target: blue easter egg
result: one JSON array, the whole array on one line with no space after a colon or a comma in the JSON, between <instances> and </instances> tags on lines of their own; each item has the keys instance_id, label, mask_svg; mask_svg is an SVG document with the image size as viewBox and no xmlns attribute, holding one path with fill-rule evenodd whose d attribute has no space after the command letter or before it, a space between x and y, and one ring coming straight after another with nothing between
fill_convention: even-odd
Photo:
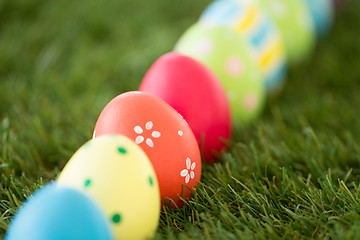
<instances>
[{"instance_id":1,"label":"blue easter egg","mask_svg":"<svg viewBox=\"0 0 360 240\"><path fill-rule=\"evenodd\" d=\"M18 211L13 220L10 224L7 232L5 236L5 240L50 240L76 240L80 239L95 240L106 240L113 239L113 235L102 211L94 201L87 196L73 189L57 186L56 182L45 186L28 199Z\"/></svg>"},{"instance_id":2,"label":"blue easter egg","mask_svg":"<svg viewBox=\"0 0 360 240\"><path fill-rule=\"evenodd\" d=\"M304 0L308 6L313 20L316 33L318 37L324 37L329 31L333 21L334 16L333 1L329 0Z\"/></svg>"}]
</instances>

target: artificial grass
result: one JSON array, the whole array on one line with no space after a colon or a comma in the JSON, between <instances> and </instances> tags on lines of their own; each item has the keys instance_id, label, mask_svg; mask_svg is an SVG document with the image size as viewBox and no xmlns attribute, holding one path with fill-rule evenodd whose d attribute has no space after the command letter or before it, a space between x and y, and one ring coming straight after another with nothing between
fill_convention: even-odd
<instances>
[{"instance_id":1,"label":"artificial grass","mask_svg":"<svg viewBox=\"0 0 360 240\"><path fill-rule=\"evenodd\" d=\"M233 137L228 150L216 165L204 165L202 180L194 193L194 197L180 210L167 209L162 211L160 224L154 239L360 239L360 135L359 118L360 96L358 92L360 85L360 41L358 32L360 24L360 2L354 1L339 10L333 30L329 36L320 43L306 61L290 69L284 90L278 98L268 103L260 118L247 126L235 125ZM171 50L179 37L199 16L211 0L195 1L89 0L68 1L22 0L0 1L0 172L1 176L0 201L0 237L4 236L7 227L17 209L31 193L47 182L54 180L73 153L91 137L96 119L107 102L122 92L136 89L148 68L162 54Z\"/></svg>"}]
</instances>

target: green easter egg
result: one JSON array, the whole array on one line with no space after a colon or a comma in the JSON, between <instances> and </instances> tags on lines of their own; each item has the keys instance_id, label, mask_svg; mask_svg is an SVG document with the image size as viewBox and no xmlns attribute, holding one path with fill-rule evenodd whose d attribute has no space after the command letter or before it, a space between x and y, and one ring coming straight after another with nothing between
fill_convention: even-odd
<instances>
[{"instance_id":1,"label":"green easter egg","mask_svg":"<svg viewBox=\"0 0 360 240\"><path fill-rule=\"evenodd\" d=\"M289 62L291 64L297 63L306 57L311 51L315 42L315 30L309 9L308 9L303 0L260 0L262 6L274 21L278 27L284 40L286 50Z\"/></svg>"},{"instance_id":2,"label":"green easter egg","mask_svg":"<svg viewBox=\"0 0 360 240\"><path fill-rule=\"evenodd\" d=\"M234 121L244 123L254 120L261 112L264 106L265 88L259 66L256 61L246 40L231 30L227 28L219 26L211 26L197 23L185 32L178 42L175 48L176 51L194 58L201 62L211 70L212 70L219 79L227 93L231 108Z\"/></svg>"}]
</instances>

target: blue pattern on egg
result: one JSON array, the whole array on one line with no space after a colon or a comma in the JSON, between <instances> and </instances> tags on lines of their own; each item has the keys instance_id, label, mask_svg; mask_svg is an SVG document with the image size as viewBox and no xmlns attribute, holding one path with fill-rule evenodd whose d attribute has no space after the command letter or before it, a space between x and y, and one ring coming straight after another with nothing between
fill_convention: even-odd
<instances>
[{"instance_id":1,"label":"blue pattern on egg","mask_svg":"<svg viewBox=\"0 0 360 240\"><path fill-rule=\"evenodd\" d=\"M266 86L267 88L271 88L271 86L278 86L282 84L281 79L286 73L287 69L287 65L285 64L284 64L279 67L280 68L275 69L272 73L270 73L266 82Z\"/></svg>"},{"instance_id":2,"label":"blue pattern on egg","mask_svg":"<svg viewBox=\"0 0 360 240\"><path fill-rule=\"evenodd\" d=\"M240 14L242 14L242 9L238 8L238 6L236 2L229 1L228 4L222 4L224 3L220 1L216 1L209 5L207 9L203 12L202 17L211 23L214 23L224 25L224 26L232 24L234 18L235 18Z\"/></svg>"},{"instance_id":3,"label":"blue pattern on egg","mask_svg":"<svg viewBox=\"0 0 360 240\"><path fill-rule=\"evenodd\" d=\"M270 22L261 22L263 23L259 26L259 30L253 34L250 38L252 45L258 48L259 48L267 43L268 39L266 38L271 35L273 30L274 31Z\"/></svg>"}]
</instances>

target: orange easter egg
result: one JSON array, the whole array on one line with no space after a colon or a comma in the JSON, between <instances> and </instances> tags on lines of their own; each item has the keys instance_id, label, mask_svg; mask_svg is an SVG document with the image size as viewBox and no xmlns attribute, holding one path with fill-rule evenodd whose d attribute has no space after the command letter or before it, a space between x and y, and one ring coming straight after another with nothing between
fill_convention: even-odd
<instances>
[{"instance_id":1,"label":"orange easter egg","mask_svg":"<svg viewBox=\"0 0 360 240\"><path fill-rule=\"evenodd\" d=\"M180 208L183 204L179 197L187 198L191 197L191 192L188 188L193 189L201 176L201 161L200 152L194 134L187 123L178 112L165 102L159 98L144 92L127 92L116 97L107 104L101 113L97 121L94 132L94 138L102 135L111 134L121 134L130 138L144 150L152 163L158 179L162 201L168 201L170 197Z\"/></svg>"}]
</instances>

